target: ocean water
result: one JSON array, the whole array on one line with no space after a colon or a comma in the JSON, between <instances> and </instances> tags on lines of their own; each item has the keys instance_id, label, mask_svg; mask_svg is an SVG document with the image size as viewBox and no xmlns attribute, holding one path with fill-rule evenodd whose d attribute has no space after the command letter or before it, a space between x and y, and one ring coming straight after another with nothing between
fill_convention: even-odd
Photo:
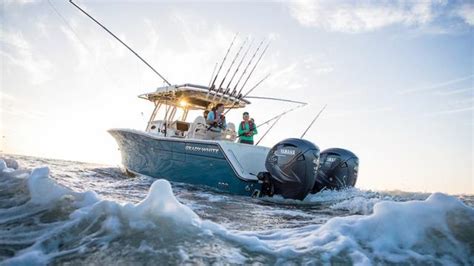
<instances>
[{"instance_id":1,"label":"ocean water","mask_svg":"<svg viewBox=\"0 0 474 266\"><path fill-rule=\"evenodd\" d=\"M118 167L13 155L2 155L0 162L0 265L85 265L247 264L308 265L344 264L371 265L414 265L474 265L474 196L452 196L440 193L379 192L362 190L355 188L342 191L327 191L309 196L303 201L285 200L281 198L252 198L226 195L203 187L173 183L144 176L129 177Z\"/></svg>"}]
</instances>

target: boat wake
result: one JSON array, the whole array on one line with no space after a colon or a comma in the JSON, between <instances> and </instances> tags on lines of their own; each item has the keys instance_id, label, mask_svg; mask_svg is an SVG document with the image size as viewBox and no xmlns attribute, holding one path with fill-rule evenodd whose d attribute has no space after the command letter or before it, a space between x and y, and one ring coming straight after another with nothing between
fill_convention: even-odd
<instances>
[{"instance_id":1,"label":"boat wake","mask_svg":"<svg viewBox=\"0 0 474 266\"><path fill-rule=\"evenodd\" d=\"M150 262L157 263L232 263L241 264L255 262L275 264L322 262L359 264L404 263L451 264L474 265L474 208L465 204L458 198L436 192L423 200L395 201L391 198L371 197L356 189L339 193L328 191L307 197L302 203L279 199L252 200L246 204L263 205L278 205L283 203L291 207L285 209L277 208L265 214L277 217L304 217L305 223L295 223L282 228L260 226L255 230L245 230L202 215L213 211L196 208L197 200L188 200L185 205L174 194L170 183L165 180L157 180L152 183L145 198L134 204L106 199L92 191L77 192L59 183L51 177L49 168L19 169L8 168L5 161L0 160L0 256L3 265L22 265L60 263L128 264ZM329 217L321 222L316 221L321 218L303 208L327 208L328 210L346 212L344 217ZM201 193L202 198L206 198L214 205L232 196Z\"/></svg>"}]
</instances>

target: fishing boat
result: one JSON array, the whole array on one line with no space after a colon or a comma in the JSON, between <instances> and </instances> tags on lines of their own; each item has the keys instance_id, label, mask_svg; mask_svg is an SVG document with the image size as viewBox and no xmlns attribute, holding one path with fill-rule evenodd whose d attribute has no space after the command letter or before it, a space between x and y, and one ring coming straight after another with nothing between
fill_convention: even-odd
<instances>
[{"instance_id":1,"label":"fishing boat","mask_svg":"<svg viewBox=\"0 0 474 266\"><path fill-rule=\"evenodd\" d=\"M208 126L203 116L198 116L191 122L187 122L187 117L190 112L202 112L222 102L228 108L242 108L251 103L247 100L230 97L215 97L215 94L209 93L209 88L191 84L183 85L162 87L153 92L141 95L140 98L147 99L155 105L145 131L141 131L126 129L112 129L108 131L115 138L120 148L122 158L122 162L128 171L178 182L207 185L229 193L241 195L251 195L260 190L257 174L265 170L265 158L269 149L261 146L247 145L233 142L238 138L233 123L228 123L227 129L221 132L222 136L221 140L205 140L208 130ZM164 109L165 115L163 119L155 120L160 109ZM181 117L175 119L176 113L182 113Z\"/></svg>"},{"instance_id":2,"label":"fishing boat","mask_svg":"<svg viewBox=\"0 0 474 266\"><path fill-rule=\"evenodd\" d=\"M223 76L219 76L237 37L235 35L216 73L214 68L209 85L199 85L188 83L180 85L173 85L125 43L89 14L70 0L73 5L104 29L127 48L163 80L166 85L159 87L148 93L138 96L154 104L153 111L144 130L122 129L110 129L109 132L116 140L122 156L122 163L128 173L145 175L170 181L201 185L227 193L255 197L279 195L286 198L303 200L309 193L316 193L325 189L337 189L354 186L357 178L359 160L355 154L348 150L337 148L320 151L319 147L303 137L325 108L320 111L300 138L291 138L280 141L271 147L238 143L239 136L233 123L227 123L226 127L220 131L218 139L209 139L211 125L205 116L206 112L222 104L227 111L244 108L252 103L250 93L266 79L268 75L244 93L245 86L268 48L269 42L261 41L248 60L245 60L252 44L248 45L241 57L241 52L249 39L245 39L233 58ZM299 105L275 116L257 127L273 122L269 129L284 115L306 105L298 101L254 96L254 98L292 102ZM193 112L198 112L193 121L188 121L188 115ZM157 119L159 113L163 114L163 118ZM229 76L228 85L223 85ZM246 66L240 70L244 61Z\"/></svg>"}]
</instances>

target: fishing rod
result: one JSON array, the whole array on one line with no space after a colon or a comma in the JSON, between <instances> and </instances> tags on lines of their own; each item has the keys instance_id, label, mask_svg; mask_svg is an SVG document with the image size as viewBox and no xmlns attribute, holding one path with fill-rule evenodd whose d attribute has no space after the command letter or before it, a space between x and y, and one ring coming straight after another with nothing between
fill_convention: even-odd
<instances>
[{"instance_id":1,"label":"fishing rod","mask_svg":"<svg viewBox=\"0 0 474 266\"><path fill-rule=\"evenodd\" d=\"M307 132L318 118L327 106L327 104L323 106L323 107L312 121L305 131L304 132L300 138L302 139L305 135Z\"/></svg>"},{"instance_id":2,"label":"fishing rod","mask_svg":"<svg viewBox=\"0 0 474 266\"><path fill-rule=\"evenodd\" d=\"M210 87L212 82L213 76L214 78L215 71L217 67L218 63L216 62L212 73L211 76L211 77L208 87Z\"/></svg>"},{"instance_id":3,"label":"fishing rod","mask_svg":"<svg viewBox=\"0 0 474 266\"><path fill-rule=\"evenodd\" d=\"M295 107L285 111L275 116L260 124L255 128L257 128L264 125L269 123L270 122L283 116L288 113L305 106L308 105L305 103L300 105L299 105Z\"/></svg>"},{"instance_id":4,"label":"fishing rod","mask_svg":"<svg viewBox=\"0 0 474 266\"><path fill-rule=\"evenodd\" d=\"M270 43L271 42L268 42L264 50L257 61L250 73L245 82L239 91L236 93L237 86L244 75L249 66L250 66L253 59L257 53L263 43L263 39L253 56L250 60L248 64L235 86L234 89L230 95L231 96L236 96L239 100L246 96L251 92L262 82L271 74L268 74L262 81L258 82L256 86L255 86L251 89L242 97L241 93L245 85L249 79L256 67L260 61L263 55L266 51Z\"/></svg>"},{"instance_id":5,"label":"fishing rod","mask_svg":"<svg viewBox=\"0 0 474 266\"><path fill-rule=\"evenodd\" d=\"M300 105L283 112L271 118L255 127L255 129L256 129L276 119L278 119L282 117L286 114L302 107L306 106L307 104L305 103ZM244 135L239 135L236 137L240 137Z\"/></svg>"},{"instance_id":6,"label":"fishing rod","mask_svg":"<svg viewBox=\"0 0 474 266\"><path fill-rule=\"evenodd\" d=\"M283 116L279 116L281 117L277 117L279 118L274 121L274 122L258 141L255 145L256 147L259 144L268 133L275 125L281 118Z\"/></svg>"},{"instance_id":7,"label":"fishing rod","mask_svg":"<svg viewBox=\"0 0 474 266\"><path fill-rule=\"evenodd\" d=\"M265 80L270 76L270 73L268 74L261 80L256 84L255 84L253 88L247 92L245 96L251 92L257 87ZM232 108L233 110L233 108L243 97L241 98L236 98L236 102L235 100L232 106L233 107L228 108L223 114L225 116ZM211 126L210 128L209 126L207 130L210 130Z\"/></svg>"},{"instance_id":8,"label":"fishing rod","mask_svg":"<svg viewBox=\"0 0 474 266\"><path fill-rule=\"evenodd\" d=\"M55 6L53 4L50 0L47 0L48 3L54 11L61 19L64 24L68 27L75 36L78 41L82 44L90 54L94 54L91 51L91 50L86 43L82 41L82 40L77 33L68 22Z\"/></svg>"},{"instance_id":9,"label":"fishing rod","mask_svg":"<svg viewBox=\"0 0 474 266\"><path fill-rule=\"evenodd\" d=\"M246 56L250 50L252 46L253 42L253 38L241 59L238 65L227 86L227 88L230 88L230 86L234 78L238 72ZM225 104L227 104L227 103L232 100L230 98L233 96L235 96L235 87L234 90L229 94L229 98L226 100Z\"/></svg>"},{"instance_id":10,"label":"fishing rod","mask_svg":"<svg viewBox=\"0 0 474 266\"><path fill-rule=\"evenodd\" d=\"M211 85L214 75L216 69L218 64L218 63L217 61L214 67L213 72L212 72L210 81L208 87L209 88L206 95L206 99L210 98L209 97L209 96L211 89Z\"/></svg>"},{"instance_id":11,"label":"fishing rod","mask_svg":"<svg viewBox=\"0 0 474 266\"><path fill-rule=\"evenodd\" d=\"M237 52L228 69L219 86L219 88L221 88L226 78L235 62L244 46L248 40L249 38L247 37L244 41L241 46ZM224 94L226 94L228 92L229 88L226 88L221 97L221 99L223 98Z\"/></svg>"},{"instance_id":12,"label":"fishing rod","mask_svg":"<svg viewBox=\"0 0 474 266\"><path fill-rule=\"evenodd\" d=\"M237 87L247 70L248 68L251 64L256 55L264 42L264 40L262 40L257 48L255 52L249 61L242 74L235 85L231 95L235 95L233 94L237 92Z\"/></svg>"},{"instance_id":13,"label":"fishing rod","mask_svg":"<svg viewBox=\"0 0 474 266\"><path fill-rule=\"evenodd\" d=\"M155 73L169 86L171 86L171 83L167 80L154 68L137 53L119 38L107 28L94 18L85 11L71 0L68 1L92 20L100 26L117 40L142 61L144 63Z\"/></svg>"},{"instance_id":14,"label":"fishing rod","mask_svg":"<svg viewBox=\"0 0 474 266\"><path fill-rule=\"evenodd\" d=\"M300 104L306 104L306 103L298 101L291 100L278 98L267 97L253 96L246 96L242 98L253 99L257 99L270 100L286 102Z\"/></svg>"},{"instance_id":15,"label":"fishing rod","mask_svg":"<svg viewBox=\"0 0 474 266\"><path fill-rule=\"evenodd\" d=\"M270 73L267 74L267 75L258 82L248 91L241 97L238 98L241 99L249 96L247 95L249 94L264 81L272 74Z\"/></svg>"},{"instance_id":16,"label":"fishing rod","mask_svg":"<svg viewBox=\"0 0 474 266\"><path fill-rule=\"evenodd\" d=\"M230 45L222 62L220 66L212 84L209 88L209 92L214 89L215 92L212 98L212 101L214 101L216 97L221 91L220 85L217 89L215 89L214 88L215 81L216 81L221 70L232 47L236 38L239 33L236 33L236 34L233 39Z\"/></svg>"},{"instance_id":17,"label":"fishing rod","mask_svg":"<svg viewBox=\"0 0 474 266\"><path fill-rule=\"evenodd\" d=\"M256 88L272 74L269 73L262 79L253 86L243 97L237 98L236 99L231 107L227 109L227 111L223 114L226 115L240 100L241 99L245 98L246 96Z\"/></svg>"},{"instance_id":18,"label":"fishing rod","mask_svg":"<svg viewBox=\"0 0 474 266\"><path fill-rule=\"evenodd\" d=\"M253 67L247 78L239 91L237 95L239 95L242 91L246 84L256 68L266 51L270 44L270 41L269 41L264 49L256 63Z\"/></svg>"},{"instance_id":19,"label":"fishing rod","mask_svg":"<svg viewBox=\"0 0 474 266\"><path fill-rule=\"evenodd\" d=\"M215 90L214 87L214 83L216 82L217 78L218 75L219 77L219 73L221 70L222 66L223 66L226 59L229 54L230 50L234 44L235 39L239 33L237 32L234 37L234 38L230 44L229 48L227 51L226 55L224 56L224 60L222 60L222 63L218 70L215 78L212 84L209 88L209 92L214 89L214 93L214 96L212 96L212 101L214 101L215 100L217 96L222 90L221 86L220 86L216 89ZM224 96L223 94L222 96Z\"/></svg>"},{"instance_id":20,"label":"fishing rod","mask_svg":"<svg viewBox=\"0 0 474 266\"><path fill-rule=\"evenodd\" d=\"M224 63L233 45L235 40L237 37L239 33L237 32L234 37L224 57L213 81L210 87L209 86L209 90L210 92L213 88L219 74L221 69L222 69Z\"/></svg>"},{"instance_id":21,"label":"fishing rod","mask_svg":"<svg viewBox=\"0 0 474 266\"><path fill-rule=\"evenodd\" d=\"M250 49L251 48L253 43L253 39L252 39L249 45L241 59L238 65L227 86L227 88L230 88L230 86L236 74L238 73L239 69L243 62Z\"/></svg>"}]
</instances>

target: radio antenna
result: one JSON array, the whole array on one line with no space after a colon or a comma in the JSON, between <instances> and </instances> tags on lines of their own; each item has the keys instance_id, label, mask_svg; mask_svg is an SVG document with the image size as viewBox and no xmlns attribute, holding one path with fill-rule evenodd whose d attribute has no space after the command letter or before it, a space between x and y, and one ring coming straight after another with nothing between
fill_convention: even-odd
<instances>
[{"instance_id":1,"label":"radio antenna","mask_svg":"<svg viewBox=\"0 0 474 266\"><path fill-rule=\"evenodd\" d=\"M169 82L155 69L137 53L119 38L107 28L94 18L85 11L71 0L68 1L92 20L100 26L117 40L129 50L136 56L144 63L155 73L169 86L172 84Z\"/></svg>"}]
</instances>

